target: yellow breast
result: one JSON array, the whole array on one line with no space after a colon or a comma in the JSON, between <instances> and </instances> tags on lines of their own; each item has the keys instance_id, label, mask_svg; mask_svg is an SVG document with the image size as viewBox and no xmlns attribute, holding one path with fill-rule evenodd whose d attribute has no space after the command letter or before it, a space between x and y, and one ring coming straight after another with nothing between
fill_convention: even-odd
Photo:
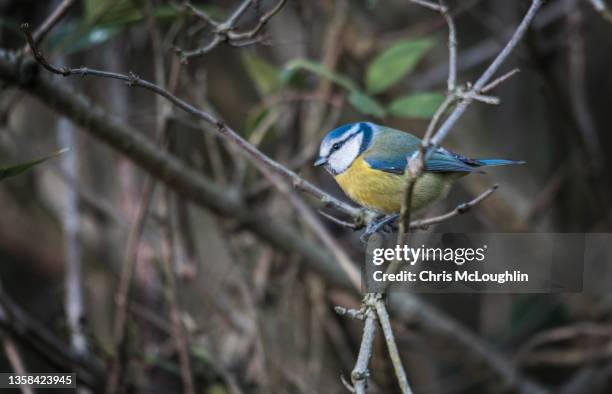
<instances>
[{"instance_id":1,"label":"yellow breast","mask_svg":"<svg viewBox=\"0 0 612 394\"><path fill-rule=\"evenodd\" d=\"M346 171L336 176L336 180L345 193L353 200L363 206L376 209L389 214L400 212L408 176L372 169L366 161L360 155ZM415 185L411 210L419 210L439 198L445 197L450 188L452 180L457 177L442 173L425 172L417 181Z\"/></svg>"}]
</instances>

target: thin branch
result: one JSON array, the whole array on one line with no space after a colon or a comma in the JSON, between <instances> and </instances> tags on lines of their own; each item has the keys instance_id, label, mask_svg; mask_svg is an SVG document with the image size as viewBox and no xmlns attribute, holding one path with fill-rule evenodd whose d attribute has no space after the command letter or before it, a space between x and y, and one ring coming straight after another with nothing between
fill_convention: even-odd
<instances>
[{"instance_id":1,"label":"thin branch","mask_svg":"<svg viewBox=\"0 0 612 394\"><path fill-rule=\"evenodd\" d=\"M189 10L192 14L201 19L208 24L216 28L218 27L219 23L215 21L206 13L202 11L188 2L184 4L184 7Z\"/></svg>"},{"instance_id":2,"label":"thin branch","mask_svg":"<svg viewBox=\"0 0 612 394\"><path fill-rule=\"evenodd\" d=\"M372 309L368 308L365 313L365 320L362 338L357 360L351 375L351 380L353 385L354 393L359 394L366 394L367 380L369 377L368 363L372 355L373 345L375 337L377 325L376 320L376 314ZM373 296L369 294L365 297L367 298Z\"/></svg>"},{"instance_id":3,"label":"thin branch","mask_svg":"<svg viewBox=\"0 0 612 394\"><path fill-rule=\"evenodd\" d=\"M358 230L360 227L355 224L350 222L344 221L335 217L334 216L327 213L325 211L319 210L319 214L331 221L343 227L355 230Z\"/></svg>"},{"instance_id":4,"label":"thin branch","mask_svg":"<svg viewBox=\"0 0 612 394\"><path fill-rule=\"evenodd\" d=\"M417 4L435 11L442 12L446 12L446 7L442 5L439 5L429 1L423 0L409 0L413 3Z\"/></svg>"},{"instance_id":5,"label":"thin branch","mask_svg":"<svg viewBox=\"0 0 612 394\"><path fill-rule=\"evenodd\" d=\"M504 74L493 81L486 85L481 89L481 93L486 93L492 90L510 78L521 71L520 70L519 68L515 68L510 71L505 74Z\"/></svg>"},{"instance_id":6,"label":"thin branch","mask_svg":"<svg viewBox=\"0 0 612 394\"><path fill-rule=\"evenodd\" d=\"M180 57L182 62L186 63L189 58L200 56L209 52L223 42L239 47L253 44L262 41L260 33L264 27L273 16L280 11L285 4L287 0L279 0L274 7L259 17L255 26L251 29L239 32L235 31L236 25L239 20L253 2L253 0L244 0L237 8L228 19L222 22L217 22L206 13L198 9L189 3L184 6L196 16L212 26L213 26L213 38L205 45L197 49L186 51L175 47L175 51Z\"/></svg>"},{"instance_id":7,"label":"thin branch","mask_svg":"<svg viewBox=\"0 0 612 394\"><path fill-rule=\"evenodd\" d=\"M447 82L447 91L452 92L455 90L457 77L457 38L455 25L444 0L439 0L440 7L440 11L446 22L447 23L449 32L448 37L449 63L449 70Z\"/></svg>"},{"instance_id":8,"label":"thin branch","mask_svg":"<svg viewBox=\"0 0 612 394\"><path fill-rule=\"evenodd\" d=\"M401 359L395 340L388 312L386 308L384 300L378 299L375 303L376 312L382 329L389 353L390 358L393 365L398 383L403 394L413 394L407 378Z\"/></svg>"},{"instance_id":9,"label":"thin branch","mask_svg":"<svg viewBox=\"0 0 612 394\"><path fill-rule=\"evenodd\" d=\"M76 2L76 0L63 0L55 9L45 20L40 26L33 34L33 41L38 45L43 39L51 30L56 24L60 22L70 9ZM26 51L32 46L27 46L23 49Z\"/></svg>"},{"instance_id":10,"label":"thin branch","mask_svg":"<svg viewBox=\"0 0 612 394\"><path fill-rule=\"evenodd\" d=\"M286 2L286 0L279 0L277 4L271 9L260 17L255 27L250 30L241 32L235 32L229 31L228 35L231 40L235 41L254 38L262 29L271 18L282 9Z\"/></svg>"},{"instance_id":11,"label":"thin branch","mask_svg":"<svg viewBox=\"0 0 612 394\"><path fill-rule=\"evenodd\" d=\"M438 216L430 218L413 221L410 225L410 229L427 229L430 225L438 224L445 221L468 212L471 208L478 204L487 198L497 190L499 186L496 184L490 188L485 191L475 198L468 202L463 203L459 205L451 211L445 214Z\"/></svg>"}]
</instances>

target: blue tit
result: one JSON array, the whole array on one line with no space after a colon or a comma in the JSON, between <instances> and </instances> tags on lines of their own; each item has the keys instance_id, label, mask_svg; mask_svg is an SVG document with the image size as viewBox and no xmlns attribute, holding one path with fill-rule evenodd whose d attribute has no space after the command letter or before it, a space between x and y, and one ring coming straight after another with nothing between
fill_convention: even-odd
<instances>
[{"instance_id":1,"label":"blue tit","mask_svg":"<svg viewBox=\"0 0 612 394\"><path fill-rule=\"evenodd\" d=\"M361 122L342 126L328 133L321 142L319 154L314 166L325 166L326 170L333 175L341 188L349 197L360 205L390 214L400 213L408 177L405 170L408 160L421 145L420 139L406 132L367 122ZM447 195L454 181L483 167L525 163L524 162L499 159L474 159L454 153L443 148L437 148L430 156L426 163L425 170L414 185L411 210L416 211Z\"/></svg>"}]
</instances>

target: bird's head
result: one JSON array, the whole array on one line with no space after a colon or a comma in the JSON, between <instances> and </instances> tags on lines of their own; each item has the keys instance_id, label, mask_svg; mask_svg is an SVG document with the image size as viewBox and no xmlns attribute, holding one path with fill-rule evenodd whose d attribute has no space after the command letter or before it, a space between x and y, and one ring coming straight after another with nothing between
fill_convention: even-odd
<instances>
[{"instance_id":1,"label":"bird's head","mask_svg":"<svg viewBox=\"0 0 612 394\"><path fill-rule=\"evenodd\" d=\"M376 129L376 125L368 122L360 122L345 125L330 131L323 139L320 146L319 156L314 165L319 166L324 165L327 171L334 175L341 174L349 168L357 157L371 145Z\"/></svg>"}]
</instances>

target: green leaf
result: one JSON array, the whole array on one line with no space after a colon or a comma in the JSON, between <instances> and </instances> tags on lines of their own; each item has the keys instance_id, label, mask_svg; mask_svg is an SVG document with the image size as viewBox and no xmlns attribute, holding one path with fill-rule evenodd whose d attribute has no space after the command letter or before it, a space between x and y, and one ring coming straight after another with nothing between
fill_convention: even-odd
<instances>
[{"instance_id":1,"label":"green leaf","mask_svg":"<svg viewBox=\"0 0 612 394\"><path fill-rule=\"evenodd\" d=\"M375 58L368 66L366 77L366 84L368 92L374 94L381 93L398 82L411 72L429 49L433 46L435 40L428 38L397 42L392 45Z\"/></svg>"},{"instance_id":2,"label":"green leaf","mask_svg":"<svg viewBox=\"0 0 612 394\"><path fill-rule=\"evenodd\" d=\"M29 170L33 167L50 159L65 153L69 149L63 149L57 152L56 152L51 155L32 161L18 165L4 168L0 168L0 180L15 176L25 172Z\"/></svg>"},{"instance_id":3,"label":"green leaf","mask_svg":"<svg viewBox=\"0 0 612 394\"><path fill-rule=\"evenodd\" d=\"M256 55L244 53L242 57L242 61L244 66L255 85L260 96L264 96L278 89L281 81L280 70L273 65L267 62Z\"/></svg>"},{"instance_id":4,"label":"green leaf","mask_svg":"<svg viewBox=\"0 0 612 394\"><path fill-rule=\"evenodd\" d=\"M353 92L349 97L349 101L353 107L359 111L364 114L371 115L375 116L380 118L385 116L385 110L376 100L364 93L360 92Z\"/></svg>"},{"instance_id":5,"label":"green leaf","mask_svg":"<svg viewBox=\"0 0 612 394\"><path fill-rule=\"evenodd\" d=\"M389 114L399 117L401 117L428 119L432 118L436 111L445 99L445 95L435 92L426 92L422 93L417 93L403 96L395 100L389 105L388 110Z\"/></svg>"},{"instance_id":6,"label":"green leaf","mask_svg":"<svg viewBox=\"0 0 612 394\"><path fill-rule=\"evenodd\" d=\"M333 71L321 64L307 60L299 59L290 62L286 65L281 78L285 85L290 80L296 71L301 70L309 71L322 77L328 79L342 87L350 93L349 97L349 101L354 108L364 114L371 115L378 117L382 117L386 114L384 108L372 97L364 93L352 79L339 73Z\"/></svg>"},{"instance_id":7,"label":"green leaf","mask_svg":"<svg viewBox=\"0 0 612 394\"><path fill-rule=\"evenodd\" d=\"M285 67L282 74L282 80L284 84L288 83L296 72L300 70L306 70L325 78L328 79L344 88L352 93L360 90L359 89L356 83L348 77L333 71L321 64L308 60L302 59L298 59L289 62Z\"/></svg>"}]
</instances>

